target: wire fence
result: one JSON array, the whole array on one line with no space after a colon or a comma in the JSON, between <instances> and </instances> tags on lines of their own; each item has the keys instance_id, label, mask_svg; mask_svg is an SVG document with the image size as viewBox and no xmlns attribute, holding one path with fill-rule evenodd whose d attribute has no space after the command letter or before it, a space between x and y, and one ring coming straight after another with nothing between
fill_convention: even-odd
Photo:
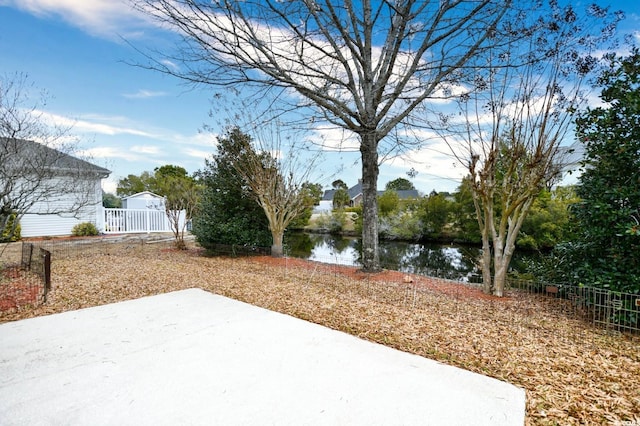
<instances>
[{"instance_id":1,"label":"wire fence","mask_svg":"<svg viewBox=\"0 0 640 426\"><path fill-rule=\"evenodd\" d=\"M42 288L42 298L43 302L46 302L48 293L51 289L51 252L41 247L37 247L31 243L27 243L22 245L22 253L20 266L23 271L27 271L32 273L39 277Z\"/></svg>"},{"instance_id":2,"label":"wire fence","mask_svg":"<svg viewBox=\"0 0 640 426\"><path fill-rule=\"evenodd\" d=\"M544 283L528 280L507 278L506 296L522 300L522 296L541 299L567 317L591 324L612 334L627 333L640 335L640 294L619 292L603 288L551 283ZM465 298L465 289L472 288L479 290L483 287L482 276L478 274L466 275L453 279L451 273L440 275L432 271L429 275L411 274L428 278L430 283L437 287L438 291L445 292L456 298ZM420 289L408 275L408 282L401 282L394 291L394 300L408 306L420 305ZM337 267L359 267L357 261L338 263L334 257L317 258L313 259L321 263L333 264ZM377 287L369 292L369 297L375 297L384 289Z\"/></svg>"},{"instance_id":3,"label":"wire fence","mask_svg":"<svg viewBox=\"0 0 640 426\"><path fill-rule=\"evenodd\" d=\"M221 256L242 257L244 256L271 255L271 249L267 247L261 247L246 245L236 245L214 244L207 249L207 254Z\"/></svg>"},{"instance_id":4,"label":"wire fence","mask_svg":"<svg viewBox=\"0 0 640 426\"><path fill-rule=\"evenodd\" d=\"M32 244L22 244L21 246L15 245L13 249L9 251L5 261L0 258L0 311L12 310L30 306L35 306L46 302L48 293L51 289L51 254L48 250L37 247ZM20 250L16 250L19 246Z\"/></svg>"},{"instance_id":5,"label":"wire fence","mask_svg":"<svg viewBox=\"0 0 640 426\"><path fill-rule=\"evenodd\" d=\"M89 257L96 254L101 255L108 255L134 251L148 251L160 248L168 249L175 245L175 239L171 233L144 234L126 234L69 239L61 238L44 239L35 241L24 242L21 244L33 244L35 247L44 249L52 253L54 264L56 259Z\"/></svg>"},{"instance_id":6,"label":"wire fence","mask_svg":"<svg viewBox=\"0 0 640 426\"><path fill-rule=\"evenodd\" d=\"M526 280L508 280L510 291L539 294L543 297L554 299L564 309L566 313L592 323L594 326L614 332L628 332L640 335L640 294L620 292L596 287L541 283Z\"/></svg>"},{"instance_id":7,"label":"wire fence","mask_svg":"<svg viewBox=\"0 0 640 426\"><path fill-rule=\"evenodd\" d=\"M128 236L77 240L44 240L36 242L23 243L13 255L21 260L10 263L1 263L0 290L0 310L12 309L22 306L46 302L47 293L55 286L51 281L51 267L55 268L55 260L72 257L80 259L96 255L103 256L172 248L174 241L171 235L139 236ZM541 283L532 281L508 279L506 297L520 298L526 304L522 296L541 299L564 315L612 333L623 333L640 334L640 294L624 293L596 287ZM424 301L423 288L410 278L406 282L382 283L368 283L359 289L363 296L377 300L386 300L391 304L413 307L421 305ZM450 275L438 277L432 275L424 276L437 291L446 293L456 299L463 299L469 288L481 289L481 277L477 276L452 280ZM219 244L206 251L210 255L238 257L270 254L270 248ZM334 274L339 274L339 268L349 267L358 268L357 262L340 263L331 257L314 259L315 263L326 269L336 268Z\"/></svg>"},{"instance_id":8,"label":"wire fence","mask_svg":"<svg viewBox=\"0 0 640 426\"><path fill-rule=\"evenodd\" d=\"M61 239L57 238L27 241L5 244L0 247L0 311L11 311L21 309L27 309L46 303L47 297L54 287L52 280L52 270L55 266L55 260L70 258L88 258L94 255L106 256L125 253L147 251L173 247L175 241L171 234L153 234L151 235L124 235L120 236L77 239Z\"/></svg>"}]
</instances>

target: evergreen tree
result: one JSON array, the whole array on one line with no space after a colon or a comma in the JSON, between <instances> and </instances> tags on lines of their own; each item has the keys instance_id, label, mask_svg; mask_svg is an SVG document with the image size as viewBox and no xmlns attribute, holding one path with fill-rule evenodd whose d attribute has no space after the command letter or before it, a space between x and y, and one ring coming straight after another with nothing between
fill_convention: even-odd
<instances>
[{"instance_id":1,"label":"evergreen tree","mask_svg":"<svg viewBox=\"0 0 640 426\"><path fill-rule=\"evenodd\" d=\"M396 179L388 182L385 187L385 190L393 190L397 191L404 190L415 190L413 183L412 183L408 180L404 178L398 178Z\"/></svg>"},{"instance_id":2,"label":"evergreen tree","mask_svg":"<svg viewBox=\"0 0 640 426\"><path fill-rule=\"evenodd\" d=\"M154 174L147 171L145 171L138 175L130 174L126 177L119 180L117 186L116 195L120 197L124 197L136 194L144 191L155 192L157 189Z\"/></svg>"},{"instance_id":3,"label":"evergreen tree","mask_svg":"<svg viewBox=\"0 0 640 426\"><path fill-rule=\"evenodd\" d=\"M312 215L314 207L318 205L323 196L322 185L307 182L302 185L302 190L304 193L303 201L306 207L289 225L289 229L302 229L307 226Z\"/></svg>"},{"instance_id":4,"label":"evergreen tree","mask_svg":"<svg viewBox=\"0 0 640 426\"><path fill-rule=\"evenodd\" d=\"M193 220L193 228L192 232L200 245L207 249L212 249L216 244L243 245L266 247L271 245L271 236L266 216L262 208L255 201L248 186L234 167L230 157L237 155L238 148L247 142L242 138L250 138L235 128L222 137L218 137L218 154L205 161L205 169L198 173L204 190L198 215Z\"/></svg>"},{"instance_id":5,"label":"evergreen tree","mask_svg":"<svg viewBox=\"0 0 640 426\"><path fill-rule=\"evenodd\" d=\"M582 164L583 172L580 177L577 192L582 201L575 206L574 212L579 224L579 238L570 251L570 264L567 270L572 272L571 280L621 291L640 293L640 51L635 48L627 58L609 55L610 66L600 76L598 83L604 87L601 96L605 106L587 110L577 121L577 133L585 148L585 156Z\"/></svg>"},{"instance_id":6,"label":"evergreen tree","mask_svg":"<svg viewBox=\"0 0 640 426\"><path fill-rule=\"evenodd\" d=\"M341 209L349 206L351 199L349 193L347 189L340 186L335 192L333 196L333 205L334 209Z\"/></svg>"},{"instance_id":7,"label":"evergreen tree","mask_svg":"<svg viewBox=\"0 0 640 426\"><path fill-rule=\"evenodd\" d=\"M429 196L422 199L420 206L420 214L423 228L422 231L424 237L429 238L440 238L444 235L445 227L449 224L453 205L451 201L447 200L445 196L434 191Z\"/></svg>"}]
</instances>

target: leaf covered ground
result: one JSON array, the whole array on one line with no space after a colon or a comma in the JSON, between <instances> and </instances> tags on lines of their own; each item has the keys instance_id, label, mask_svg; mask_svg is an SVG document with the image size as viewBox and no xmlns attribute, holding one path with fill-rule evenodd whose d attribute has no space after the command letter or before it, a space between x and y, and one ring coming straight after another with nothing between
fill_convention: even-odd
<instances>
[{"instance_id":1,"label":"leaf covered ground","mask_svg":"<svg viewBox=\"0 0 640 426\"><path fill-rule=\"evenodd\" d=\"M99 305L188 288L199 288L310 321L399 349L504 380L525 389L527 397L527 424L640 424L640 340L636 337L608 334L568 315L569 307L558 301L534 295L512 293L501 299L485 296L477 289L445 281L387 271L372 275L359 273L355 268L324 265L295 259L205 257L198 249L181 252L159 245L114 244L94 250L88 249L56 256L52 268L54 289L45 305L0 313L0 322L9 321Z\"/></svg>"}]
</instances>

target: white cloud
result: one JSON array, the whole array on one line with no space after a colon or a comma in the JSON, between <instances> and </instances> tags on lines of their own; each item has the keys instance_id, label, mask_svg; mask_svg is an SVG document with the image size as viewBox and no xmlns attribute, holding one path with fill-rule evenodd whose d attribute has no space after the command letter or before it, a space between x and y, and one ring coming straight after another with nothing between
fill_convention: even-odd
<instances>
[{"instance_id":1,"label":"white cloud","mask_svg":"<svg viewBox=\"0 0 640 426\"><path fill-rule=\"evenodd\" d=\"M319 146L326 151L355 151L359 150L360 142L358 136L344 129L335 126L327 125L319 125L314 127L313 134L310 139L315 144Z\"/></svg>"},{"instance_id":2,"label":"white cloud","mask_svg":"<svg viewBox=\"0 0 640 426\"><path fill-rule=\"evenodd\" d=\"M107 193L116 194L117 188L117 183L118 185L117 179L111 176L109 178L105 179L102 180L102 189Z\"/></svg>"},{"instance_id":3,"label":"white cloud","mask_svg":"<svg viewBox=\"0 0 640 426\"><path fill-rule=\"evenodd\" d=\"M154 155L160 153L160 151L159 147L155 146L150 146L146 145L148 146L133 146L129 149L133 152L141 154L150 155Z\"/></svg>"},{"instance_id":4,"label":"white cloud","mask_svg":"<svg viewBox=\"0 0 640 426\"><path fill-rule=\"evenodd\" d=\"M159 62L168 68L173 69L171 70L177 71L179 70L179 66L174 62L167 59L163 59Z\"/></svg>"},{"instance_id":5,"label":"white cloud","mask_svg":"<svg viewBox=\"0 0 640 426\"><path fill-rule=\"evenodd\" d=\"M217 145L216 135L217 135L205 132L200 132L198 133L189 135L173 134L167 134L164 138L169 141L183 145L193 145L207 147L211 147L212 151Z\"/></svg>"},{"instance_id":6,"label":"white cloud","mask_svg":"<svg viewBox=\"0 0 640 426\"><path fill-rule=\"evenodd\" d=\"M383 187L386 182L401 177L407 178L406 173L412 169L417 172L417 176L410 179L418 190L428 193L432 190L453 192L458 187L462 177L468 173L465 168L454 156L449 146L441 136L434 132L424 129L414 129L409 137L414 138L423 142L421 146L404 152L394 157L390 158L381 165L379 187ZM451 146L461 148L461 144Z\"/></svg>"},{"instance_id":7,"label":"white cloud","mask_svg":"<svg viewBox=\"0 0 640 426\"><path fill-rule=\"evenodd\" d=\"M129 120L123 117L107 116L92 114L86 114L78 119L73 119L67 116L38 110L33 112L40 115L41 119L52 126L69 127L73 133L83 133L109 135L109 136L126 134L127 135L138 136L152 138L157 138L159 135L124 125L115 125L111 123L124 123Z\"/></svg>"},{"instance_id":8,"label":"white cloud","mask_svg":"<svg viewBox=\"0 0 640 426\"><path fill-rule=\"evenodd\" d=\"M129 99L143 99L160 97L168 95L163 91L153 91L141 89L136 92L124 94L122 96Z\"/></svg>"},{"instance_id":9,"label":"white cloud","mask_svg":"<svg viewBox=\"0 0 640 426\"><path fill-rule=\"evenodd\" d=\"M192 149L186 149L182 151L185 155L196 158L201 159L209 158L213 153L212 151L208 151Z\"/></svg>"},{"instance_id":10,"label":"white cloud","mask_svg":"<svg viewBox=\"0 0 640 426\"><path fill-rule=\"evenodd\" d=\"M105 146L101 147L90 148L83 150L78 153L82 158L88 158L94 161L97 159L119 159L129 161L138 161L145 158L141 156L133 153L125 149L119 149L115 147L110 147Z\"/></svg>"},{"instance_id":11,"label":"white cloud","mask_svg":"<svg viewBox=\"0 0 640 426\"><path fill-rule=\"evenodd\" d=\"M112 126L104 123L93 123L81 120L76 122L75 129L84 133L92 133L108 135L128 134L131 135L153 138L155 135L147 132L135 129Z\"/></svg>"},{"instance_id":12,"label":"white cloud","mask_svg":"<svg viewBox=\"0 0 640 426\"><path fill-rule=\"evenodd\" d=\"M2 4L16 8L40 17L56 16L64 20L71 25L77 27L90 34L117 40L120 34L130 36L138 26L144 25L148 18L133 9L126 1L120 0L4 0Z\"/></svg>"},{"instance_id":13,"label":"white cloud","mask_svg":"<svg viewBox=\"0 0 640 426\"><path fill-rule=\"evenodd\" d=\"M177 145L207 147L208 150L191 150L186 152L188 156L203 158L207 157L215 151L216 139L214 134L203 132L191 134L181 134L171 130L150 126L144 123L137 122L123 116L116 116L86 113L75 119L59 114L38 110L32 112L49 126L69 129L69 138L57 140L61 143L70 143L77 139L74 135L81 135L85 139L95 137L104 141L103 137L117 137L120 142L122 138L139 137L152 140L152 144L138 144L128 147L129 151L143 156L154 155L159 155ZM119 151L99 156L123 158L127 157ZM165 148L160 145L171 144ZM136 156L136 160L144 160Z\"/></svg>"}]
</instances>

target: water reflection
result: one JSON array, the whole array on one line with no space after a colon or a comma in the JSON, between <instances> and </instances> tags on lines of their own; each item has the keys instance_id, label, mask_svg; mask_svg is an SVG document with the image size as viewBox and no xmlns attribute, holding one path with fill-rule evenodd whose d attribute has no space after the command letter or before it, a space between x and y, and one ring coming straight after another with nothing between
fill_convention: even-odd
<instances>
[{"instance_id":1,"label":"water reflection","mask_svg":"<svg viewBox=\"0 0 640 426\"><path fill-rule=\"evenodd\" d=\"M298 233L288 233L285 237L285 249L288 255L294 257L303 258L320 262L354 266L360 266L360 242L358 238L333 235Z\"/></svg>"},{"instance_id":2,"label":"water reflection","mask_svg":"<svg viewBox=\"0 0 640 426\"><path fill-rule=\"evenodd\" d=\"M381 266L388 269L458 280L468 281L479 274L478 264L481 253L481 248L459 245L421 244L393 241L380 241L379 245ZM285 240L287 255L327 263L357 266L361 265L360 261L361 243L359 238L317 234L293 233L287 235Z\"/></svg>"}]
</instances>

